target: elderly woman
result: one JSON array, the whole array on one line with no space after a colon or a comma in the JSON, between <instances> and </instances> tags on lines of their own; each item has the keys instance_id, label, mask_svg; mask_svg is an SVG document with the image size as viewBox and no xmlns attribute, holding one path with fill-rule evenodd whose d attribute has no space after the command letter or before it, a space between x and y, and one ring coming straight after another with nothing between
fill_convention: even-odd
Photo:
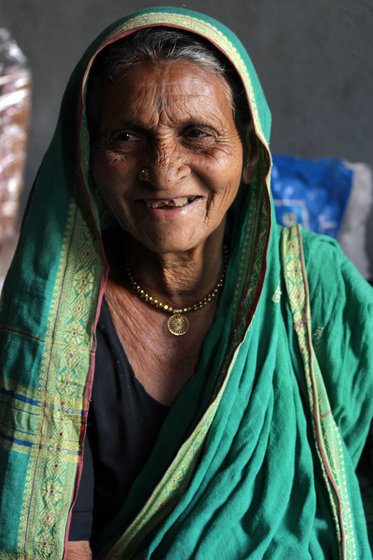
<instances>
[{"instance_id":1,"label":"elderly woman","mask_svg":"<svg viewBox=\"0 0 373 560\"><path fill-rule=\"evenodd\" d=\"M199 14L176 8L156 8L131 15L104 32L83 57L68 84L56 133L38 174L23 223L20 243L4 289L1 315L2 391L0 476L3 490L0 531L0 558L89 559L269 559L370 558L358 483L354 473L371 417L371 378L368 373L373 338L368 322L373 300L371 290L331 239L275 226L269 191L270 159L269 144L270 115L251 61L236 37L219 23Z\"/></svg>"}]
</instances>

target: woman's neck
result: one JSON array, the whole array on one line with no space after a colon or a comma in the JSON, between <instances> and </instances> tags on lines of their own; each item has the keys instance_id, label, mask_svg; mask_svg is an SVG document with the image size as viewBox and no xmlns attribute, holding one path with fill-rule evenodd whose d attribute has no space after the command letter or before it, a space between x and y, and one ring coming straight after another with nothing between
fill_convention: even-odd
<instances>
[{"instance_id":1,"label":"woman's neck","mask_svg":"<svg viewBox=\"0 0 373 560\"><path fill-rule=\"evenodd\" d=\"M111 277L115 282L127 284L128 280L126 270L126 264L136 281L146 293L158 299L163 303L167 303L175 307L181 307L191 305L208 294L217 284L222 274L224 266L223 260L223 235L219 232L209 238L201 245L184 252L168 253L156 253L139 244L135 241L128 243L128 238L122 251L126 253L125 259L118 246L115 253L109 250L108 257L111 273Z\"/></svg>"}]
</instances>

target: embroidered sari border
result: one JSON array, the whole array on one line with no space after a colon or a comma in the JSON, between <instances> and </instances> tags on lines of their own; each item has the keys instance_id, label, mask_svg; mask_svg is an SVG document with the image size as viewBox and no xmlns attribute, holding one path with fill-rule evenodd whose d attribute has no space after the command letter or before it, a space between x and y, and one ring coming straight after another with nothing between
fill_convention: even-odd
<instances>
[{"instance_id":1,"label":"embroidered sari border","mask_svg":"<svg viewBox=\"0 0 373 560\"><path fill-rule=\"evenodd\" d=\"M334 419L321 373L312 343L311 317L307 277L304 262L300 227L294 226L290 229L284 227L282 237L282 257L286 286L293 318L294 329L298 339L300 353L303 364L308 395L315 446L322 470L332 509L338 540L340 544L340 560L357 560L356 549L356 544L349 497L347 486L343 447L339 430Z\"/></svg>"},{"instance_id":2,"label":"embroidered sari border","mask_svg":"<svg viewBox=\"0 0 373 560\"><path fill-rule=\"evenodd\" d=\"M33 558L53 559L62 557L68 512L71 506L77 467L80 462L82 438L87 417L88 403L84 398L84 389L91 360L93 356L91 334L96 311L98 292L97 279L101 277L103 266L87 222L73 198L70 204L69 213L50 310L48 327L41 368L38 395L32 400L38 403L35 419L32 437L19 439L7 443L12 445L12 451L22 452L23 448L28 447L29 461L26 478L19 535L19 550L32 551Z\"/></svg>"}]
</instances>

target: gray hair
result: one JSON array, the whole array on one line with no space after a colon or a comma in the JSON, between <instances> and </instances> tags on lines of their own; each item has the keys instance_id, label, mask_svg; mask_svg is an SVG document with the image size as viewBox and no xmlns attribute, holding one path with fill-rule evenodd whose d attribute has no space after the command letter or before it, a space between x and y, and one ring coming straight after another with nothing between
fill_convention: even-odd
<instances>
[{"instance_id":1,"label":"gray hair","mask_svg":"<svg viewBox=\"0 0 373 560\"><path fill-rule=\"evenodd\" d=\"M101 85L108 81L117 82L125 76L134 65L146 60L156 63L162 61L187 61L195 63L210 71L222 76L228 98L231 102L236 125L245 147L248 127L251 119L247 104L245 92L241 80L229 60L208 41L188 31L161 27L153 27L144 29L111 44L99 53L90 72L87 94L87 115L91 132L95 137L99 116L99 102Z\"/></svg>"}]
</instances>

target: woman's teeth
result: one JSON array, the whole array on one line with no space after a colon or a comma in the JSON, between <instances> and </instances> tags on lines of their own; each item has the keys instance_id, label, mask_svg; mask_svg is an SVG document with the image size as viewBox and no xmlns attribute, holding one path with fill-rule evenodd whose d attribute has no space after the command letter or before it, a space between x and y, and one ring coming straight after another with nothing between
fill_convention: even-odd
<instances>
[{"instance_id":1,"label":"woman's teeth","mask_svg":"<svg viewBox=\"0 0 373 560\"><path fill-rule=\"evenodd\" d=\"M194 197L181 197L176 199L156 200L145 200L145 203L148 208L162 208L167 207L169 208L182 207L194 201L198 197L192 196Z\"/></svg>"}]
</instances>

